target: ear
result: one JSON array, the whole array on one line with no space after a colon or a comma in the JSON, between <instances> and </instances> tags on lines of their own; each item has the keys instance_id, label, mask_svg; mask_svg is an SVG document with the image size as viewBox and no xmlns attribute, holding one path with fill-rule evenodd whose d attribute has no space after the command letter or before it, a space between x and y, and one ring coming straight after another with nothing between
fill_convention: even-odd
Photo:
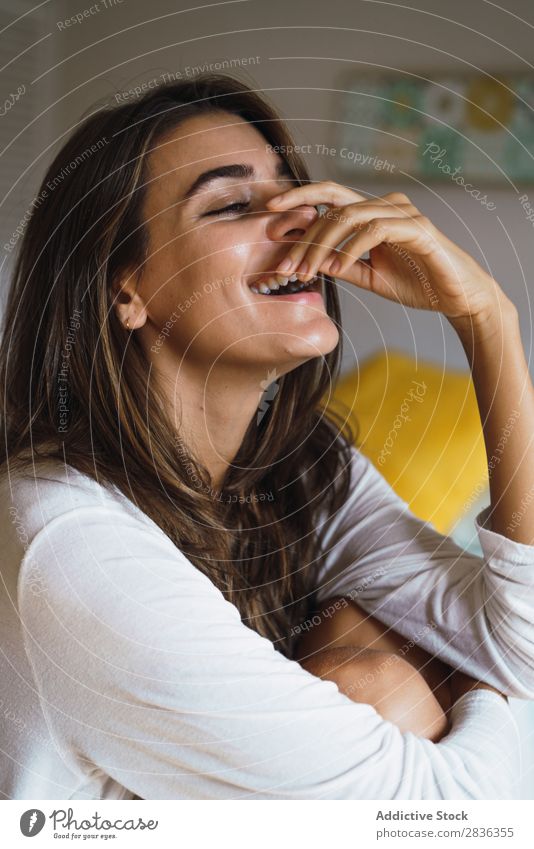
<instances>
[{"instance_id":1,"label":"ear","mask_svg":"<svg viewBox=\"0 0 534 849\"><path fill-rule=\"evenodd\" d=\"M138 290L139 275L127 270L120 278L115 279L112 283L113 303L113 307L118 318L122 325L129 330L135 330L140 328L146 323L148 316L145 304Z\"/></svg>"}]
</instances>

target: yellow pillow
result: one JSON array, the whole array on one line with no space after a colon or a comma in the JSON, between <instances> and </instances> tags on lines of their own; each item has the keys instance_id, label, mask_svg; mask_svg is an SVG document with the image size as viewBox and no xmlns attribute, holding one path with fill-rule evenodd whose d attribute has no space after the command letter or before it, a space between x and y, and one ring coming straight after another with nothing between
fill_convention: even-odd
<instances>
[{"instance_id":1,"label":"yellow pillow","mask_svg":"<svg viewBox=\"0 0 534 849\"><path fill-rule=\"evenodd\" d=\"M486 456L480 419L471 377L468 372L445 370L435 365L415 360L403 353L390 351L373 356L339 380L328 406L349 420L357 434L357 446L372 462L417 516L432 523L441 533L448 533L487 487L488 478Z\"/></svg>"}]
</instances>

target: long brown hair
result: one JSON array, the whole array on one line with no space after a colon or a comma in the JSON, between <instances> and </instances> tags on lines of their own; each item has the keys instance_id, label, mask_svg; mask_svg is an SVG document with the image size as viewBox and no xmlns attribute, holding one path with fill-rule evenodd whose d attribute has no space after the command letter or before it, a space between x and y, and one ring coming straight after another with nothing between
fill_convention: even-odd
<instances>
[{"instance_id":1,"label":"long brown hair","mask_svg":"<svg viewBox=\"0 0 534 849\"><path fill-rule=\"evenodd\" d=\"M207 470L195 461L179 437L149 376L149 363L134 333L130 335L115 315L112 281L126 268L140 268L147 257L147 233L140 215L148 179L147 158L160 137L192 115L221 109L254 123L269 143L280 146L298 185L310 180L305 165L292 150L292 139L274 108L254 90L232 76L205 74L191 80L159 86L140 98L103 108L84 119L54 159L32 204L31 215L18 249L0 349L0 375L3 396L1 466L11 472L43 456L66 463L104 485L114 485L155 521L187 557L237 606L246 624L271 640L279 651L291 657L291 628L309 612L313 599L308 575L318 566L320 548L316 525L319 512L334 513L348 494L351 433L349 426L324 409L323 401L338 377L342 343L330 354L309 361L280 378L278 392L260 416L254 417L218 497L214 497ZM326 311L340 328L340 308L335 286L326 278Z\"/></svg>"}]
</instances>

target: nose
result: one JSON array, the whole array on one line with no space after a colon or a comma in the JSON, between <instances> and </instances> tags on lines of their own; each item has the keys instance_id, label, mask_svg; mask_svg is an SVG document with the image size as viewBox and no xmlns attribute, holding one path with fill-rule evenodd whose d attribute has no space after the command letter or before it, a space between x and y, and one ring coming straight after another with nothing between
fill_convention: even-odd
<instances>
[{"instance_id":1,"label":"nose","mask_svg":"<svg viewBox=\"0 0 534 849\"><path fill-rule=\"evenodd\" d=\"M301 239L304 234L318 216L318 211L314 206L306 205L302 205L292 209L279 212L273 212L269 214L266 227L266 233L268 238L273 241L293 242Z\"/></svg>"}]
</instances>

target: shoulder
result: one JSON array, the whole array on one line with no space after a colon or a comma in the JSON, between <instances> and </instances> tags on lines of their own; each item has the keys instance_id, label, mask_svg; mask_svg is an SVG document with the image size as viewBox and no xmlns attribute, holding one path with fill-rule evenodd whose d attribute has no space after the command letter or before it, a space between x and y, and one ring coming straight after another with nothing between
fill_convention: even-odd
<instances>
[{"instance_id":1,"label":"shoulder","mask_svg":"<svg viewBox=\"0 0 534 849\"><path fill-rule=\"evenodd\" d=\"M356 446L352 445L350 449L351 482L357 485L364 476L375 475L382 477L371 461Z\"/></svg>"},{"instance_id":2,"label":"shoulder","mask_svg":"<svg viewBox=\"0 0 534 849\"><path fill-rule=\"evenodd\" d=\"M101 484L71 467L48 459L10 476L0 476L0 538L4 553L2 573L9 576L15 592L15 585L20 610L33 610L54 600L65 608L87 604L93 609L109 607L111 620L116 612L117 586L123 594L126 587L139 598L153 590L155 580L194 583L202 591L215 591L215 585L195 566L154 521L114 486Z\"/></svg>"},{"instance_id":3,"label":"shoulder","mask_svg":"<svg viewBox=\"0 0 534 849\"><path fill-rule=\"evenodd\" d=\"M147 619L152 618L151 630L161 628L161 617L182 616L189 600L216 606L224 599L217 587L151 519L115 488L104 486L71 468L63 468L57 463L46 463L36 473L17 478L13 492L20 526L28 537L18 556L17 596L20 613L32 633L42 635L45 631L63 643L62 633L67 621L69 633L102 634L103 629L113 634L117 628L138 637L144 633Z\"/></svg>"},{"instance_id":4,"label":"shoulder","mask_svg":"<svg viewBox=\"0 0 534 849\"><path fill-rule=\"evenodd\" d=\"M345 500L339 509L325 517L329 526L342 520L345 515L349 514L352 522L359 517L372 515L374 510L392 501L398 505L401 501L382 474L368 457L363 454L360 449L351 444L347 455L348 459L346 464L349 468L349 489Z\"/></svg>"},{"instance_id":5,"label":"shoulder","mask_svg":"<svg viewBox=\"0 0 534 849\"><path fill-rule=\"evenodd\" d=\"M119 512L159 531L154 522L114 486L100 483L70 466L55 460L40 460L34 464L23 469L17 469L12 473L4 470L0 476L0 502L3 519L8 518L26 547L45 529L61 521L78 521L82 525L90 510L101 509L108 510L115 514Z\"/></svg>"}]
</instances>

